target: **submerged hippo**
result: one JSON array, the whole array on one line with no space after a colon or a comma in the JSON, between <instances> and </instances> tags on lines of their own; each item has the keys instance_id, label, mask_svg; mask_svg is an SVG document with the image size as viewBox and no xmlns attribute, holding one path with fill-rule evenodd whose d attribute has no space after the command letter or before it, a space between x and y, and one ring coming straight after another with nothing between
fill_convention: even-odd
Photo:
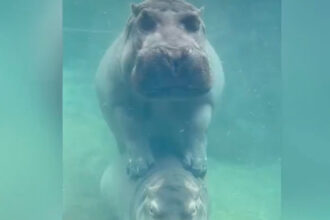
<instances>
[{"instance_id":1,"label":"submerged hippo","mask_svg":"<svg viewBox=\"0 0 330 220\"><path fill-rule=\"evenodd\" d=\"M124 31L107 51L99 67L96 79L97 88L102 112L117 141L120 151L128 155L127 173L132 177L138 177L144 174L154 162L154 153L166 150L180 156L185 168L190 170L195 176L204 176L206 172L206 133L211 117L215 101L222 91L224 84L224 77L220 59L205 36L205 27L201 17L201 10L182 0L147 0L139 4L132 6L132 14Z\"/></svg>"},{"instance_id":2,"label":"submerged hippo","mask_svg":"<svg viewBox=\"0 0 330 220\"><path fill-rule=\"evenodd\" d=\"M121 171L125 169L119 163L109 167L105 172L102 178L101 185L101 191L106 200L113 219L124 220L208 220L208 196L206 187L203 180L192 175L192 173L183 168L181 163L176 160L166 160L159 162L157 161L156 165L149 169L145 176L137 181L130 178Z\"/></svg>"}]
</instances>

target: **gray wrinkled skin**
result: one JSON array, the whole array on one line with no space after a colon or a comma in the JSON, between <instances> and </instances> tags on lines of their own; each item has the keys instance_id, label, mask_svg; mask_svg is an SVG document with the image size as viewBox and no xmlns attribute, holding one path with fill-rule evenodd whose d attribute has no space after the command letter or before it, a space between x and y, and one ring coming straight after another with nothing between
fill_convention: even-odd
<instances>
[{"instance_id":1,"label":"gray wrinkled skin","mask_svg":"<svg viewBox=\"0 0 330 220\"><path fill-rule=\"evenodd\" d=\"M210 122L215 102L222 91L224 84L224 77L220 60L218 56L206 38L204 25L200 15L200 10L181 0L149 0L132 6L132 13L125 30L112 45L103 57L97 73L96 82L102 112L116 139L120 150L127 155L127 171L130 177L140 177L146 172L154 162L157 153L165 151L173 153L181 158L183 165L195 175L201 177L205 175L207 158L206 153L206 132Z\"/></svg>"},{"instance_id":2,"label":"gray wrinkled skin","mask_svg":"<svg viewBox=\"0 0 330 220\"><path fill-rule=\"evenodd\" d=\"M101 185L101 190L109 205L109 211L115 219L126 220L208 220L208 196L204 181L194 176L188 171L182 167L181 163L174 160L170 161L167 160L163 163L158 163L146 173L146 175L138 181L134 181L122 172L123 167L119 168L114 165L108 168L103 175ZM112 178L116 175L116 179Z\"/></svg>"}]
</instances>

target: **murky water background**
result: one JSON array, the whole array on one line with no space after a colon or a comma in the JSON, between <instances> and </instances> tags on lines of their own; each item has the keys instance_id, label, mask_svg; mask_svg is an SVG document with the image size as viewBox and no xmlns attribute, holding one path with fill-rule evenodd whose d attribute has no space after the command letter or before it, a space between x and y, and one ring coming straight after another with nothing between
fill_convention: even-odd
<instances>
[{"instance_id":1,"label":"murky water background","mask_svg":"<svg viewBox=\"0 0 330 220\"><path fill-rule=\"evenodd\" d=\"M200 1L192 1L198 6L206 5L204 17L207 28L208 37L222 59L226 78L226 86L223 98L209 132L209 166L208 174L209 192L211 199L211 220L280 220L281 183L280 174L281 116L280 29L280 0L258 0L250 1L242 0ZM64 3L64 24L63 115L63 170L64 192L64 220L109 220L111 210L107 209L100 198L99 191L100 178L107 164L118 155L113 137L101 115L95 93L94 82L95 71L104 52L110 44L123 29L130 12L129 4L134 1L96 0L68 0Z\"/></svg>"}]
</instances>

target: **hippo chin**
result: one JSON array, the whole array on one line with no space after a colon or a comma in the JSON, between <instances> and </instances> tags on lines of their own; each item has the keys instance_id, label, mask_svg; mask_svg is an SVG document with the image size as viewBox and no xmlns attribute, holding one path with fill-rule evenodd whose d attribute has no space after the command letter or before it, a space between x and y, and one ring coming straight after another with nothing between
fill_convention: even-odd
<instances>
[{"instance_id":1,"label":"hippo chin","mask_svg":"<svg viewBox=\"0 0 330 220\"><path fill-rule=\"evenodd\" d=\"M205 53L200 48L192 48L188 46L184 46L179 47L171 44L179 42L180 40L173 39L167 43L171 46L163 46L159 43L155 43L151 46L147 46L139 51L135 63L131 76L132 84L136 90L137 93L139 93L147 98L180 98L195 97L207 93L211 88L211 78L208 61ZM177 35L181 36L180 31Z\"/></svg>"},{"instance_id":2,"label":"hippo chin","mask_svg":"<svg viewBox=\"0 0 330 220\"><path fill-rule=\"evenodd\" d=\"M102 178L101 187L102 194L105 198L109 206L109 210L115 219L128 220L208 220L208 194L205 184L203 180L194 176L188 171L182 167L182 165L174 160L167 160L158 163L146 173L143 179L136 181L132 180L124 175L120 171L124 168L119 168L115 166L107 168ZM116 179L112 178L116 175Z\"/></svg>"},{"instance_id":3,"label":"hippo chin","mask_svg":"<svg viewBox=\"0 0 330 220\"><path fill-rule=\"evenodd\" d=\"M201 10L182 0L147 0L139 4L132 6L132 14L123 33L117 39L107 51L99 67L96 80L98 94L103 114L117 141L120 151L127 155L127 172L132 177L138 177L144 174L154 162L154 156L155 148L174 152L181 160L185 167L197 176L204 176L206 172L206 133L217 97L221 94L224 84L224 76L220 59L205 36L205 26L201 17Z\"/></svg>"}]
</instances>

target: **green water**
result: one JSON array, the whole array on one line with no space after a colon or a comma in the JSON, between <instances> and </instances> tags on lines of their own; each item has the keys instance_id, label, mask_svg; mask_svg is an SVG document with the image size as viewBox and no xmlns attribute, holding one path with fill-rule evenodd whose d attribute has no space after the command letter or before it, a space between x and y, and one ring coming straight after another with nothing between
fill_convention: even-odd
<instances>
[{"instance_id":1,"label":"green water","mask_svg":"<svg viewBox=\"0 0 330 220\"><path fill-rule=\"evenodd\" d=\"M282 2L282 82L279 82L278 66L279 34L279 1L206 0L206 16L209 37L224 61L227 79L227 85L223 102L210 132L210 141L209 188L212 198L212 220L224 215L228 219L275 219L279 219L280 187L280 165L278 161L279 149L282 148L282 220L329 220L330 170L329 149L330 113L329 58L329 1L289 0ZM64 91L64 185L64 192L62 185L62 0L1 0L0 6L0 220L60 220L63 210L65 219L105 219L110 213L99 200L97 185L104 166L116 153L113 140L99 114L91 82L98 62L104 50L122 28L129 12L126 1L94 0L64 0ZM283 127L279 118L279 99L282 95L283 101ZM265 105L266 100L276 103L272 111ZM254 95L247 92L246 88L258 88ZM104 10L112 13L103 14Z\"/></svg>"},{"instance_id":2,"label":"green water","mask_svg":"<svg viewBox=\"0 0 330 220\"><path fill-rule=\"evenodd\" d=\"M207 29L207 36L221 57L226 77L226 88L209 132L209 148L208 182L211 201L211 220L279 220L281 215L281 164L280 160L281 130L281 110L280 33L280 0L256 0L252 1L240 0L222 1L190 1L198 6L205 6L204 17ZM101 115L94 87L95 72L103 53L124 27L130 12L129 4L134 1L97 0L88 0L82 1L68 0L64 3L64 14L63 31L64 35L63 82L63 200L64 220L109 220L112 211L106 208L99 194L99 186L100 178L107 164L118 155L114 139Z\"/></svg>"},{"instance_id":3,"label":"green water","mask_svg":"<svg viewBox=\"0 0 330 220\"><path fill-rule=\"evenodd\" d=\"M53 220L61 218L61 187L62 183L61 160L62 149L61 144L62 135L61 126L61 61L61 21L53 18L54 14L57 18L58 10L61 5L55 1L36 1L32 0L28 3L17 1L0 1L0 8L0 100L0 220L17 220L21 219L30 220L42 219ZM39 18L42 11L42 19Z\"/></svg>"}]
</instances>

